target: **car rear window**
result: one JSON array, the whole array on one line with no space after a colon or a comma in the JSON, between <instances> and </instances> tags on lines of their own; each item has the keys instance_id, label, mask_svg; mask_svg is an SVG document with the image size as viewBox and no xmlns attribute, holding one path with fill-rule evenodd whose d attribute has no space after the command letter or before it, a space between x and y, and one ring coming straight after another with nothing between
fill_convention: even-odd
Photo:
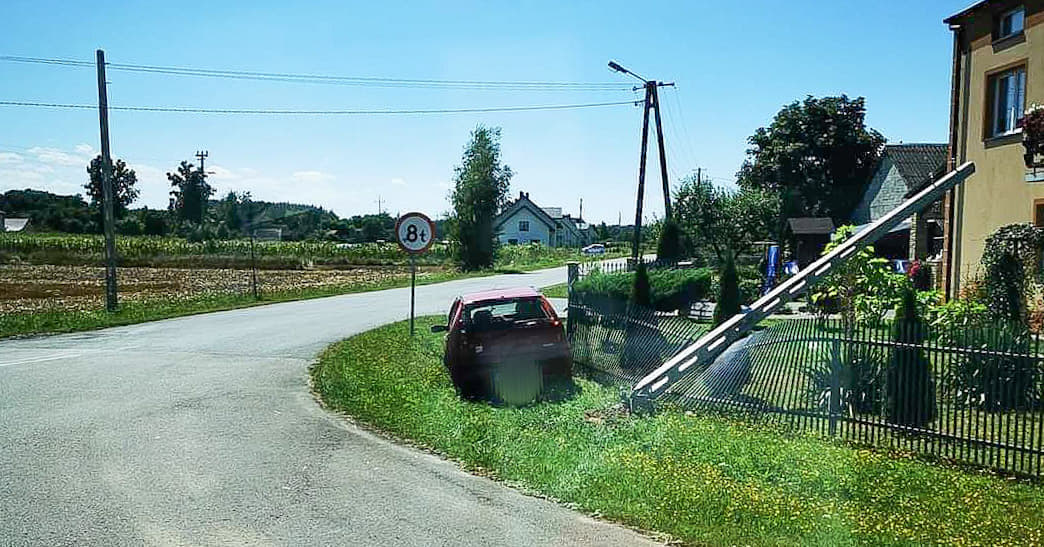
<instances>
[{"instance_id":1,"label":"car rear window","mask_svg":"<svg viewBox=\"0 0 1044 547\"><path fill-rule=\"evenodd\" d=\"M472 326L485 326L508 325L518 322L550 318L539 298L531 297L475 303L465 308L465 315L467 323Z\"/></svg>"}]
</instances>

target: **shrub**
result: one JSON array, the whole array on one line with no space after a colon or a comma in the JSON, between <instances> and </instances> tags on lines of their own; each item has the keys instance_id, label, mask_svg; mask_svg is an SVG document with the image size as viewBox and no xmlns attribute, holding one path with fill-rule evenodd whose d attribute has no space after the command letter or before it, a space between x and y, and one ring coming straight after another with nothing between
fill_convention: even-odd
<instances>
[{"instance_id":1,"label":"shrub","mask_svg":"<svg viewBox=\"0 0 1044 547\"><path fill-rule=\"evenodd\" d=\"M652 307L652 301L650 281L646 265L642 262L639 262L635 272L632 290L630 297L630 302L635 305L647 308Z\"/></svg>"},{"instance_id":2,"label":"shrub","mask_svg":"<svg viewBox=\"0 0 1044 547\"><path fill-rule=\"evenodd\" d=\"M685 253L683 237L683 232L675 220L669 218L664 221L659 237L657 248L657 261L677 262L682 259Z\"/></svg>"},{"instance_id":3,"label":"shrub","mask_svg":"<svg viewBox=\"0 0 1044 547\"><path fill-rule=\"evenodd\" d=\"M1025 280L1025 271L1022 264L1013 252L1001 252L995 261L991 263L986 273L986 306L991 315L999 319L1023 323L1026 317L1025 294L1026 285Z\"/></svg>"},{"instance_id":4,"label":"shrub","mask_svg":"<svg viewBox=\"0 0 1044 547\"><path fill-rule=\"evenodd\" d=\"M935 387L931 375L930 363L920 345L925 336L925 325L919 316L915 291L909 287L904 293L893 327L892 341L897 345L892 350L891 361L889 365L887 387L887 418L890 423L912 427L921 427L934 420L936 407Z\"/></svg>"},{"instance_id":5,"label":"shrub","mask_svg":"<svg viewBox=\"0 0 1044 547\"><path fill-rule=\"evenodd\" d=\"M857 323L870 326L879 325L888 311L896 308L910 283L906 276L888 270L888 260L874 256L873 247L866 247L853 255L809 294L809 301L819 314L840 312L846 324ZM836 230L829 243L823 250L824 255L830 252L855 233L854 226L842 226Z\"/></svg>"},{"instance_id":6,"label":"shrub","mask_svg":"<svg viewBox=\"0 0 1044 547\"><path fill-rule=\"evenodd\" d=\"M908 271L908 276L914 288L919 291L928 291L932 289L932 274L929 266L918 260L912 263Z\"/></svg>"},{"instance_id":7,"label":"shrub","mask_svg":"<svg viewBox=\"0 0 1044 547\"><path fill-rule=\"evenodd\" d=\"M953 363L949 371L946 381L950 397L959 405L991 411L1006 411L1031 408L1040 402L1036 385L1039 375L1035 358L1026 356L1030 350L1031 337L1025 326L1019 323L1002 323L958 331L954 337L958 345L973 352Z\"/></svg>"},{"instance_id":8,"label":"shrub","mask_svg":"<svg viewBox=\"0 0 1044 547\"><path fill-rule=\"evenodd\" d=\"M837 371L839 390L839 409L851 414L877 414L881 411L885 393L886 359L881 350L869 344L847 343L844 348ZM811 373L811 394L813 405L825 411L830 410L833 393L833 375L832 366L828 362Z\"/></svg>"},{"instance_id":9,"label":"shrub","mask_svg":"<svg viewBox=\"0 0 1044 547\"><path fill-rule=\"evenodd\" d=\"M719 293L713 314L713 324L718 325L740 312L741 306L738 275L732 253L727 253L723 267L719 287Z\"/></svg>"},{"instance_id":10,"label":"shrub","mask_svg":"<svg viewBox=\"0 0 1044 547\"><path fill-rule=\"evenodd\" d=\"M705 268L695 269L655 269L648 272L652 306L659 311L672 311L686 307L694 301L706 299L709 293L711 282L711 271ZM587 297L602 300L612 309L613 302L624 305L630 300L635 282L635 272L605 273L596 270L574 283L573 290Z\"/></svg>"}]
</instances>

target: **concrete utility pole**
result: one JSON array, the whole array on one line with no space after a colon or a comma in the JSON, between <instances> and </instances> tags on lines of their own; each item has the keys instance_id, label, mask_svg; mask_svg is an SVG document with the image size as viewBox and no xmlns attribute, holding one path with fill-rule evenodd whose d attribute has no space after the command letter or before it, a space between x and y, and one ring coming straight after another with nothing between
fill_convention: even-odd
<instances>
[{"instance_id":1,"label":"concrete utility pole","mask_svg":"<svg viewBox=\"0 0 1044 547\"><path fill-rule=\"evenodd\" d=\"M611 60L608 65L612 70L630 75L642 81L645 92L639 173L638 190L636 206L636 217L634 229L633 258L636 262L640 257L641 225L644 196L645 176L650 111L654 110L662 185L664 198L665 218L670 219L672 215L670 200L670 193L661 119L658 92L658 87L674 86L674 83L668 83L652 80L648 80L632 72Z\"/></svg>"},{"instance_id":2,"label":"concrete utility pole","mask_svg":"<svg viewBox=\"0 0 1044 547\"><path fill-rule=\"evenodd\" d=\"M115 312L118 305L116 262L112 176L112 165L109 140L107 90L105 67L104 51L100 49L96 51L97 78L98 82L100 136L102 156L102 198L105 247L106 311Z\"/></svg>"},{"instance_id":3,"label":"concrete utility pole","mask_svg":"<svg viewBox=\"0 0 1044 547\"><path fill-rule=\"evenodd\" d=\"M204 150L205 151L197 151L195 155L199 160L199 170L202 176L205 180L206 172L204 167L205 159L209 157L209 152Z\"/></svg>"}]
</instances>

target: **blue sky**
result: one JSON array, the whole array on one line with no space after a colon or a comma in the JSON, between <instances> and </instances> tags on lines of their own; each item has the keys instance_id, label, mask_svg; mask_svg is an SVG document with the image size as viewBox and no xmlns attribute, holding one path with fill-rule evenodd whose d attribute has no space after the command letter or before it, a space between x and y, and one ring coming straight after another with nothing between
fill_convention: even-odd
<instances>
[{"instance_id":1,"label":"blue sky","mask_svg":"<svg viewBox=\"0 0 1044 547\"><path fill-rule=\"evenodd\" d=\"M730 184L744 157L747 137L787 103L811 95L845 94L867 97L869 123L893 142L946 142L951 36L941 19L965 7L966 0L851 2L788 1L635 3L631 2L517 2L495 8L490 2L332 3L254 2L238 4L132 3L68 3L8 0L0 24L0 55L93 60L94 49L103 48L109 62L219 69L427 79L599 82L627 81L605 67L611 58L647 77L678 83L662 92L669 167L674 180L700 167L717 183ZM143 205L165 207L168 188L164 174L202 148L210 151L207 167L218 191L251 190L255 198L321 204L344 216L377 210L378 195L390 213L420 210L436 216L446 211L448 186L470 130L480 123L502 127L503 160L514 169L513 192L526 191L541 206L559 206L576 215L580 198L589 221L632 221L638 162L641 111L629 105L577 111L352 117L278 117L112 112L112 152L138 170ZM632 99L632 92L538 92L368 88L109 72L110 105L307 109L455 108L600 102ZM97 112L0 107L0 191L31 186L65 194L81 191L86 161L99 149ZM0 99L89 104L98 100L94 70L0 62ZM651 158L646 212L663 216L655 157Z\"/></svg>"}]
</instances>

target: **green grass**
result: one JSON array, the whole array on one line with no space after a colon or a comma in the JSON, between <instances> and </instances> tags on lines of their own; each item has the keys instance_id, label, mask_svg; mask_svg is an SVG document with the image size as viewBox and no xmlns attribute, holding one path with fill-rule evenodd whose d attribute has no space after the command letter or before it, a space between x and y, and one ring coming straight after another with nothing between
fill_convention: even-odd
<instances>
[{"instance_id":1,"label":"green grass","mask_svg":"<svg viewBox=\"0 0 1044 547\"><path fill-rule=\"evenodd\" d=\"M568 298L568 285L565 283L561 283L544 288L541 292L548 298Z\"/></svg>"},{"instance_id":2,"label":"green grass","mask_svg":"<svg viewBox=\"0 0 1044 547\"><path fill-rule=\"evenodd\" d=\"M827 545L866 544L1040 544L1044 539L1044 487L868 450L810 437L783 433L721 418L663 412L647 418L616 413L619 391L579 379L580 393L571 400L517 409L459 401L441 364L441 336L426 332L439 318L420 319L418 336L411 341L402 322L352 337L325 350L312 372L314 386L328 405L363 422L462 462L463 466L577 506L587 512L636 527L665 533L691 544Z\"/></svg>"}]
</instances>

